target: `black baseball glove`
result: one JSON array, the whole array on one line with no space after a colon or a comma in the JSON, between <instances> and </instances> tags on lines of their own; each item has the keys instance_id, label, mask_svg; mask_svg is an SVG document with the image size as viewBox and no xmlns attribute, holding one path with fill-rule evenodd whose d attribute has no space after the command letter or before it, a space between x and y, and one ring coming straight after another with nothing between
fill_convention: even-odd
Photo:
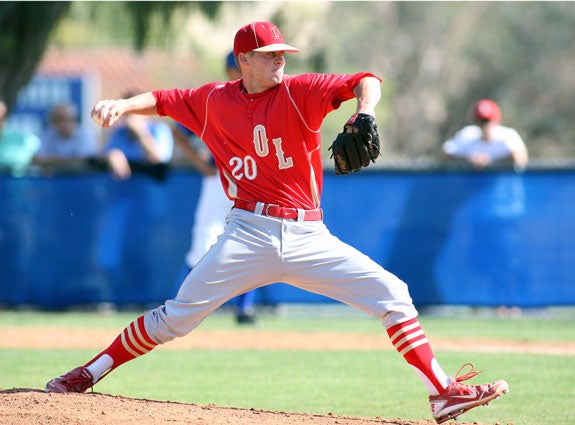
<instances>
[{"instance_id":1,"label":"black baseball glove","mask_svg":"<svg viewBox=\"0 0 575 425\"><path fill-rule=\"evenodd\" d=\"M335 168L336 175L347 174L358 171L365 166L369 165L370 161L374 162L380 153L380 143L377 128L374 117L369 114L353 114L344 127L343 132L337 135L336 139L329 148L332 152L331 158L334 158ZM352 126L358 129L358 132L348 133L346 131L348 126Z\"/></svg>"}]
</instances>

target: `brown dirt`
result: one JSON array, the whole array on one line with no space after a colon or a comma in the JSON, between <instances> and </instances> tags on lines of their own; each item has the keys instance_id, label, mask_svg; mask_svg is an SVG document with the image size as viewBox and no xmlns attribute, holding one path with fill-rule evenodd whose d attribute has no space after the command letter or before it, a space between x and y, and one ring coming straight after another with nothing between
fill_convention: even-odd
<instances>
[{"instance_id":1,"label":"brown dirt","mask_svg":"<svg viewBox=\"0 0 575 425\"><path fill-rule=\"evenodd\" d=\"M285 425L289 424L322 425L429 425L436 423L430 420L414 421L400 419L362 418L328 415L319 415L221 407L213 405L200 405L127 398L96 393L76 394L46 394L36 389L0 390L0 424L5 425L69 424L67 425L136 424L154 425L158 424L253 425Z\"/></svg>"},{"instance_id":2,"label":"brown dirt","mask_svg":"<svg viewBox=\"0 0 575 425\"><path fill-rule=\"evenodd\" d=\"M240 425L367 425L371 424L388 425L434 425L434 420L413 420L382 418L366 418L269 411L137 399L95 393L79 394L46 394L38 389L24 388L0 389L0 425L32 425L79 424L83 425L102 424L147 424ZM368 335L323 333L277 333L261 330L245 330L239 331L208 331L196 330L193 334L158 348L167 350L196 348L245 349L350 350L387 350L392 348L386 335ZM117 330L53 328L19 328L0 328L0 348L82 348L97 349L107 346L116 335ZM569 343L553 345L495 341L447 340L434 340L433 345L436 350L463 350L493 352L521 352L575 355L575 343ZM458 422L458 425L483 425L477 422Z\"/></svg>"},{"instance_id":3,"label":"brown dirt","mask_svg":"<svg viewBox=\"0 0 575 425\"><path fill-rule=\"evenodd\" d=\"M198 330L184 338L180 338L158 348L160 350L199 349L261 349L328 350L389 350L393 348L386 333L382 331L381 334L363 334L323 332L275 332L258 329L216 330ZM119 330L109 329L96 329L47 327L37 328L15 327L2 327L0 331L0 348L31 348L42 349L67 348L96 349L106 347L117 335ZM432 338L431 342L435 350L446 350L507 353L524 353L558 355L575 355L575 342L551 343L547 342L487 340L471 339L448 339Z\"/></svg>"}]
</instances>

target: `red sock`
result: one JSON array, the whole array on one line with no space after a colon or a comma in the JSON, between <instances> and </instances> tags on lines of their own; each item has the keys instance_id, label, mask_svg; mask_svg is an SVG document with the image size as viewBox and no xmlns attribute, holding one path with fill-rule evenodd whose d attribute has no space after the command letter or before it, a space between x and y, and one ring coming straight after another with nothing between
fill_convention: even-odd
<instances>
[{"instance_id":1,"label":"red sock","mask_svg":"<svg viewBox=\"0 0 575 425\"><path fill-rule=\"evenodd\" d=\"M430 345L424 332L419 323L417 317L406 322L394 325L386 330L395 348L405 359L409 364L421 372L440 394L445 387L444 383L439 380L444 377L436 375L436 372L443 376L443 372L438 366ZM433 363L437 365L438 370L434 370Z\"/></svg>"},{"instance_id":2,"label":"red sock","mask_svg":"<svg viewBox=\"0 0 575 425\"><path fill-rule=\"evenodd\" d=\"M113 369L128 361L147 353L157 346L158 344L151 340L145 329L144 322L144 315L140 317L128 325L112 343L109 347L99 354L84 366L89 365L104 354L108 354L114 361Z\"/></svg>"}]
</instances>

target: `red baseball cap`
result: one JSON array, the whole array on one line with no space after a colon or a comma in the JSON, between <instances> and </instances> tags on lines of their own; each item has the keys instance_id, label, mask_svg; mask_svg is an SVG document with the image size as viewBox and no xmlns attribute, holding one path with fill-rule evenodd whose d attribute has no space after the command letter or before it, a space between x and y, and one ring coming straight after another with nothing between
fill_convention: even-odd
<instances>
[{"instance_id":1,"label":"red baseball cap","mask_svg":"<svg viewBox=\"0 0 575 425\"><path fill-rule=\"evenodd\" d=\"M298 53L299 49L289 45L285 44L284 39L279 29L272 22L253 22L242 27L236 34L234 41L234 54L236 58L239 53L245 53L250 51L265 52L284 51L290 53Z\"/></svg>"},{"instance_id":2,"label":"red baseball cap","mask_svg":"<svg viewBox=\"0 0 575 425\"><path fill-rule=\"evenodd\" d=\"M475 104L473 111L475 119L478 120L496 121L499 122L501 118L501 114L499 106L493 100L487 99L482 99Z\"/></svg>"}]
</instances>

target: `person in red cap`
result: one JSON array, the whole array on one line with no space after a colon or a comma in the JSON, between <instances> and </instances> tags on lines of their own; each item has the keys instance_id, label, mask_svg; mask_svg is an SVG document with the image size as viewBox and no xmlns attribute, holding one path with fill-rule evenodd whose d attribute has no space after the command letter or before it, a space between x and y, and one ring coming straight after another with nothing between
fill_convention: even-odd
<instances>
[{"instance_id":1,"label":"person in red cap","mask_svg":"<svg viewBox=\"0 0 575 425\"><path fill-rule=\"evenodd\" d=\"M457 132L454 137L443 143L442 148L444 154L447 159L463 160L471 164L475 168L480 170L496 163L510 163L519 172L526 167L528 160L528 153L525 143L515 129L507 127L501 125L501 112L497 103L490 99L482 99L473 106L473 115L474 125L468 125Z\"/></svg>"},{"instance_id":2,"label":"person in red cap","mask_svg":"<svg viewBox=\"0 0 575 425\"><path fill-rule=\"evenodd\" d=\"M284 282L305 290L327 296L380 319L396 349L419 376L427 389L433 416L439 424L480 405L484 405L509 391L505 380L479 385L467 385L461 382L476 375L468 362L468 372L451 378L443 371L417 318L417 313L405 283L371 259L331 234L324 224L320 202L322 189L321 126L326 115L348 100L356 99L355 114L375 115L375 108L381 97L380 79L372 73L284 75L285 53L298 53L298 49L285 43L280 30L271 22L253 22L241 28L234 38L234 53L241 72L241 79L222 83L216 82L189 89L157 90L128 99L99 101L93 108L92 117L108 127L126 113L167 115L191 130L204 141L212 153L226 193L234 203L223 234L185 278L175 298L140 316L126 327L110 346L84 365L49 381L46 386L46 392L84 392L120 365L149 352L159 345L188 334L219 306L239 294L277 282Z\"/></svg>"}]
</instances>

